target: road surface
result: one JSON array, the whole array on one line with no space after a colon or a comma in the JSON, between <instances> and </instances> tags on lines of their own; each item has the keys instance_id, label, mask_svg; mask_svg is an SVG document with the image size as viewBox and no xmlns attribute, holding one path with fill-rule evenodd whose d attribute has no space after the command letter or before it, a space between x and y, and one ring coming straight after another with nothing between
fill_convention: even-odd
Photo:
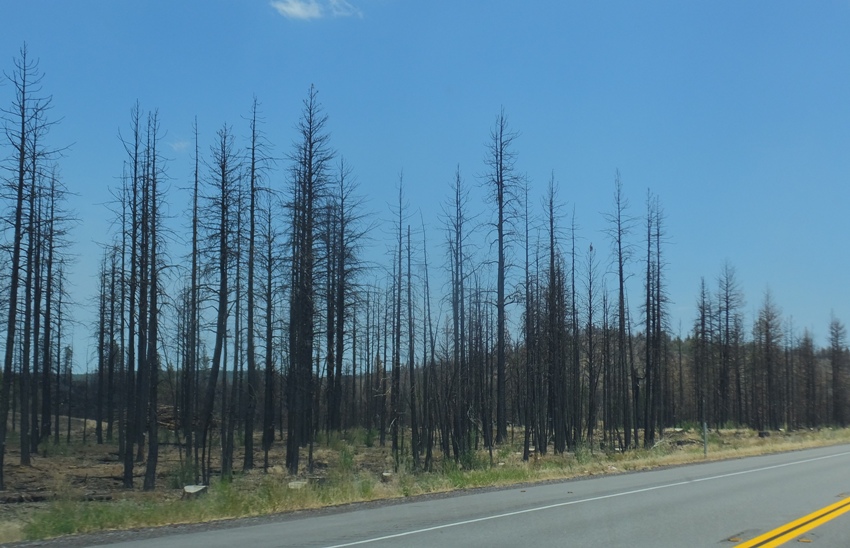
<instances>
[{"instance_id":1,"label":"road surface","mask_svg":"<svg viewBox=\"0 0 850 548\"><path fill-rule=\"evenodd\" d=\"M410 502L332 512L305 513L263 523L209 531L183 533L104 545L119 548L173 548L195 546L206 548L277 547L311 547L338 548L356 546L368 548L407 547L591 546L678 547L719 546L763 547L810 541L816 547L850 547L850 497L850 461L850 446L845 445L772 455L507 489L479 491L452 497L414 500Z\"/></svg>"}]
</instances>

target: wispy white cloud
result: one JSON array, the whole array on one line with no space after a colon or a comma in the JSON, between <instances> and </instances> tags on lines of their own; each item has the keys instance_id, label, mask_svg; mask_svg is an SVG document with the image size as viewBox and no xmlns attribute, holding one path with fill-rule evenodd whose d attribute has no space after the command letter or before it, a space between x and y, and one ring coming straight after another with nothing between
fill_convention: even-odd
<instances>
[{"instance_id":1,"label":"wispy white cloud","mask_svg":"<svg viewBox=\"0 0 850 548\"><path fill-rule=\"evenodd\" d=\"M271 6L277 10L280 15L292 19L298 19L305 20L316 19L322 17L323 13L322 7L314 0L276 0L271 2Z\"/></svg>"},{"instance_id":2,"label":"wispy white cloud","mask_svg":"<svg viewBox=\"0 0 850 548\"><path fill-rule=\"evenodd\" d=\"M269 3L279 14L287 18L293 19L308 20L317 19L328 16L333 17L362 17L362 12L347 0L273 0Z\"/></svg>"},{"instance_id":3,"label":"wispy white cloud","mask_svg":"<svg viewBox=\"0 0 850 548\"><path fill-rule=\"evenodd\" d=\"M188 149L191 143L186 140L181 140L177 141L168 143L169 147L175 152L178 153L183 152Z\"/></svg>"},{"instance_id":4,"label":"wispy white cloud","mask_svg":"<svg viewBox=\"0 0 850 548\"><path fill-rule=\"evenodd\" d=\"M330 12L333 17L355 17L362 18L362 12L355 6L346 0L330 0Z\"/></svg>"}]
</instances>

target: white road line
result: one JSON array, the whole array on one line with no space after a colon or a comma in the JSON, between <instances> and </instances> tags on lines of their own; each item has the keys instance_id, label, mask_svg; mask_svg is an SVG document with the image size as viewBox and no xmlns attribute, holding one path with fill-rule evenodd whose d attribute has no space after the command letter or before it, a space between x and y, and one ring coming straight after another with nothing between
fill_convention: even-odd
<instances>
[{"instance_id":1,"label":"white road line","mask_svg":"<svg viewBox=\"0 0 850 548\"><path fill-rule=\"evenodd\" d=\"M444 529L530 513L585 503L631 495L696 483L715 480L802 464L844 456L850 455L850 451L841 453L748 470L684 481L606 495L553 504L473 519L455 522L367 539L329 546L325 548L342 548L373 543Z\"/></svg>"}]
</instances>

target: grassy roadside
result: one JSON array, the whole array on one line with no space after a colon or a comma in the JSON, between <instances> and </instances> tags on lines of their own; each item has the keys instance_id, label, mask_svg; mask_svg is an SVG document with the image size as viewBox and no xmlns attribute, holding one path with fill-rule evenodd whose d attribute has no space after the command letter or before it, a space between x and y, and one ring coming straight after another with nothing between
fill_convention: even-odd
<instances>
[{"instance_id":1,"label":"grassy roadside","mask_svg":"<svg viewBox=\"0 0 850 548\"><path fill-rule=\"evenodd\" d=\"M386 476L379 471L392 469L388 448L368 447L362 433L343 439L328 439L317 452L317 461L322 464L319 476L300 489L289 488L290 478L277 467L267 475L258 470L236 476L231 483L215 482L204 497L183 501L177 485L151 493L131 492L117 493L115 500L104 502L81 502L77 491L70 487L58 489L56 498L12 519L0 521L0 543L41 539L71 534L253 516L381 499L398 498L487 486L496 486L635 471L705 461L700 433L689 430L671 431L651 449L607 453L581 448L575 452L562 455L547 454L523 463L519 447L506 445L494 452L492 466L488 452L483 451L471 454L461 467L452 461L435 465L433 472L412 472L405 470ZM720 460L850 442L850 430L825 430L775 433L765 439L748 430L710 431L707 460Z\"/></svg>"}]
</instances>

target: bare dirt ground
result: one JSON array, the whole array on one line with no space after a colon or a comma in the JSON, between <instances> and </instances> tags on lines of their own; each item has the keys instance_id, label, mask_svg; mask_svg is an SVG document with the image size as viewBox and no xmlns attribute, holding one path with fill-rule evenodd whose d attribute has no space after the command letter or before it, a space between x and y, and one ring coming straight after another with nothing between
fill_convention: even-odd
<instances>
[{"instance_id":1,"label":"bare dirt ground","mask_svg":"<svg viewBox=\"0 0 850 548\"><path fill-rule=\"evenodd\" d=\"M72 419L70 439L79 441L66 445L66 431L67 417L60 417L62 429L58 446L51 440L42 444L38 454L31 454L31 466L20 465L20 450L16 432L10 432L12 439L7 444L5 459L5 491L0 491L0 544L21 538L23 526L32 516L48 507L51 502L59 498L83 501L101 501L105 504L125 500L157 502L179 499L183 496L183 487L186 482L179 474L184 457L176 443L161 443L157 471L157 486L153 492L141 491L145 469L144 462L136 463L133 489L123 488L123 463L117 451L117 441L96 445L95 440L95 420ZM376 447L375 450L359 452L353 456L353 468L359 471L367 471L378 477L393 464L386 449ZM317 443L314 449L312 479L325 477L339 459L339 453ZM277 440L270 452L269 474L280 477L282 481L293 479L285 472L285 445ZM240 482L259 482L265 475L262 469L262 451L256 451L255 460L256 470L240 475ZM242 470L243 452L237 448L234 457L234 470ZM218 453L214 448L212 462L214 475L219 470ZM82 441L85 427L86 441Z\"/></svg>"}]
</instances>

